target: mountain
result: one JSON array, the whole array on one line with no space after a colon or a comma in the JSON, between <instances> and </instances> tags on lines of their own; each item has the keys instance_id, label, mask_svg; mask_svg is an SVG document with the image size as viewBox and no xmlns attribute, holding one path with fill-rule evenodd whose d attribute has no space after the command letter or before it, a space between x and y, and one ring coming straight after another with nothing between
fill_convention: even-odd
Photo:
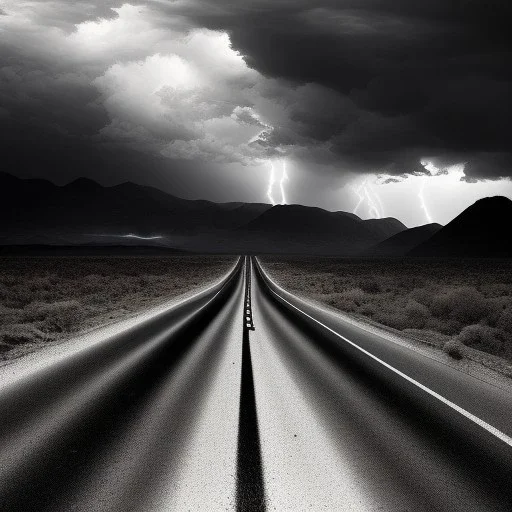
<instances>
[{"instance_id":1,"label":"mountain","mask_svg":"<svg viewBox=\"0 0 512 512\"><path fill-rule=\"evenodd\" d=\"M404 225L395 219L390 218L373 220L363 220L354 215L343 212L331 212L318 208L295 205L278 205L270 209L238 229L238 233L244 239L251 238L259 241L266 239L279 252L287 252L291 253L302 252L299 247L308 247L307 252L312 254L353 255L363 249L396 233L406 229Z\"/></svg>"},{"instance_id":2,"label":"mountain","mask_svg":"<svg viewBox=\"0 0 512 512\"><path fill-rule=\"evenodd\" d=\"M512 238L509 233L512 222L512 200L502 196L495 196L482 199L477 201L430 238L411 250L408 254L412 256L422 256L430 257L434 256L453 257L512 257Z\"/></svg>"},{"instance_id":3,"label":"mountain","mask_svg":"<svg viewBox=\"0 0 512 512\"><path fill-rule=\"evenodd\" d=\"M402 223L393 218L364 220L348 212L329 212L323 209L294 205L271 206L267 204L234 202L219 204L202 200L188 200L176 197L154 188L128 182L107 188L87 178L81 178L63 186L57 186L48 181L36 179L22 179L0 172L0 214L4 222L0 224L0 245L45 245L76 246L80 245L127 246L150 245L188 251L207 252L286 253L348 256L356 254L406 229Z\"/></svg>"},{"instance_id":4,"label":"mountain","mask_svg":"<svg viewBox=\"0 0 512 512\"><path fill-rule=\"evenodd\" d=\"M371 257L398 257L405 256L411 250L428 239L443 227L440 224L434 223L424 225L412 228L399 232L367 250L361 255Z\"/></svg>"},{"instance_id":5,"label":"mountain","mask_svg":"<svg viewBox=\"0 0 512 512\"><path fill-rule=\"evenodd\" d=\"M61 187L44 180L34 179L23 180L1 172L0 177L0 215L9 222L0 227L0 237L4 243L24 243L30 237L30 243L46 243L53 238L61 244L63 235L69 242L76 242L75 238L83 239L85 235L115 236L133 232L146 235L172 234L178 236L188 236L204 229L233 229L248 222L271 207L266 204L227 203L220 205L207 201L195 201L178 198L151 187L125 183L111 187L104 187L89 179L81 178Z\"/></svg>"}]
</instances>

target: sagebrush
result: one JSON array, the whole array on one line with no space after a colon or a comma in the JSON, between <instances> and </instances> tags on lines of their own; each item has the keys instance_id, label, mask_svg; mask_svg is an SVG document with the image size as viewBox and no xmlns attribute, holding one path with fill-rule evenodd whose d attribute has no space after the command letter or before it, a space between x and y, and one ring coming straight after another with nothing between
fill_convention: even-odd
<instances>
[{"instance_id":1,"label":"sagebrush","mask_svg":"<svg viewBox=\"0 0 512 512\"><path fill-rule=\"evenodd\" d=\"M292 258L273 258L267 257L263 260L266 268L284 287L292 291L301 293L328 304L342 311L357 315L398 330L425 333L441 347L449 342L444 351L455 357L461 356L463 345L512 360L512 262L508 260L386 259L378 260L374 259Z\"/></svg>"},{"instance_id":2,"label":"sagebrush","mask_svg":"<svg viewBox=\"0 0 512 512\"><path fill-rule=\"evenodd\" d=\"M26 344L35 344L60 338L94 325L118 318L207 284L223 275L235 261L234 257L210 256L113 257L0 257L0 356L4 357L11 349Z\"/></svg>"}]
</instances>

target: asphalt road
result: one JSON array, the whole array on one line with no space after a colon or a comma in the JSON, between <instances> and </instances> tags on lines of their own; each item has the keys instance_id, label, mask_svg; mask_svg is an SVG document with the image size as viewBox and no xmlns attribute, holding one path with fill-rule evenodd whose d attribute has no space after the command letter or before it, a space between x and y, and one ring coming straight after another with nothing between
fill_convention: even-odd
<instances>
[{"instance_id":1,"label":"asphalt road","mask_svg":"<svg viewBox=\"0 0 512 512\"><path fill-rule=\"evenodd\" d=\"M24 359L0 369L0 511L136 511L203 510L352 511L512 511L512 396L505 391L350 322L282 290L265 275L257 259L242 259L223 282L128 330L33 368Z\"/></svg>"}]
</instances>

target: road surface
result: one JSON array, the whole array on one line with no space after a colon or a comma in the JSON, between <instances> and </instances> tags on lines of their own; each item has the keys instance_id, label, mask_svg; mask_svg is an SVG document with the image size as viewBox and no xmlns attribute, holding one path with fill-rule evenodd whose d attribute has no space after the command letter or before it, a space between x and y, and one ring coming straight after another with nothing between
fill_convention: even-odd
<instances>
[{"instance_id":1,"label":"road surface","mask_svg":"<svg viewBox=\"0 0 512 512\"><path fill-rule=\"evenodd\" d=\"M0 511L220 511L225 510L334 511L512 511L512 396L507 392L367 330L284 291L271 281L255 258L242 258L223 282L123 332L32 369L23 359L0 370Z\"/></svg>"}]
</instances>

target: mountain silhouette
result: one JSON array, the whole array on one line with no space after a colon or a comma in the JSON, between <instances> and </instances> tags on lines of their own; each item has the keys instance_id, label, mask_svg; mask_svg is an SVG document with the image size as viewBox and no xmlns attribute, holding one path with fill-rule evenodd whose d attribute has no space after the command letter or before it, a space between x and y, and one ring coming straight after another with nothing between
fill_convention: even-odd
<instances>
[{"instance_id":1,"label":"mountain silhouette","mask_svg":"<svg viewBox=\"0 0 512 512\"><path fill-rule=\"evenodd\" d=\"M440 224L434 223L424 225L404 230L388 238L364 252L362 256L373 257L400 257L404 256L411 250L428 239L443 227Z\"/></svg>"},{"instance_id":2,"label":"mountain silhouette","mask_svg":"<svg viewBox=\"0 0 512 512\"><path fill-rule=\"evenodd\" d=\"M308 248L308 254L354 255L360 250L408 228L395 218L363 220L356 216L345 212L330 212L319 208L296 205L278 205L266 211L237 231L247 239L250 232L256 240L269 240L275 247L279 247L279 252L299 252L300 247Z\"/></svg>"},{"instance_id":3,"label":"mountain silhouette","mask_svg":"<svg viewBox=\"0 0 512 512\"><path fill-rule=\"evenodd\" d=\"M512 239L509 233L512 222L512 200L502 196L496 196L478 200L431 237L407 253L412 256L423 256L430 257L434 256L453 257L512 257Z\"/></svg>"},{"instance_id":4,"label":"mountain silhouette","mask_svg":"<svg viewBox=\"0 0 512 512\"><path fill-rule=\"evenodd\" d=\"M80 178L64 186L57 186L48 181L36 179L23 180L1 172L0 177L0 215L9 221L0 228L0 235L4 240L12 238L19 239L30 237L44 242L53 237L57 239L65 235L72 241L75 236L87 234L115 235L134 232L144 235L172 234L185 235L193 234L202 229L231 229L248 222L271 206L260 204L227 203L222 205L207 201L181 199L151 187L127 183L106 188L89 179Z\"/></svg>"},{"instance_id":5,"label":"mountain silhouette","mask_svg":"<svg viewBox=\"0 0 512 512\"><path fill-rule=\"evenodd\" d=\"M58 186L46 180L17 178L0 172L0 214L5 221L0 225L0 245L57 245L70 247L81 245L153 245L188 251L208 252L288 253L330 255L354 255L406 229L402 223L393 218L364 220L348 212L329 212L323 209L294 205L273 206L262 203L248 203L236 202L219 204L203 200L188 200L173 196L157 189L128 182L109 187L103 186L87 178L80 178L64 186Z\"/></svg>"}]
</instances>

